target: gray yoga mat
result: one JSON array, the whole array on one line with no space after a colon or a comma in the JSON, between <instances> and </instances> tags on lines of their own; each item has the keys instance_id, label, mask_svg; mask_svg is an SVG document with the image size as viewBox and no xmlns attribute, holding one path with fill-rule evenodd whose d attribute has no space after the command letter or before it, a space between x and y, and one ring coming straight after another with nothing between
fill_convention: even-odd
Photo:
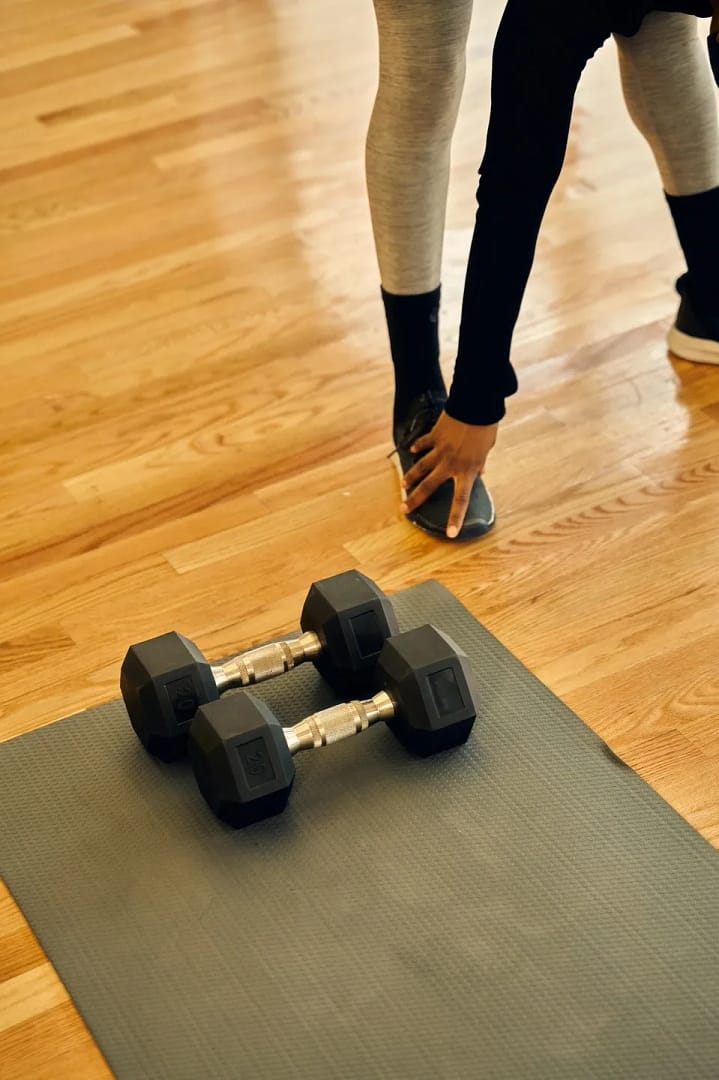
<instances>
[{"instance_id":1,"label":"gray yoga mat","mask_svg":"<svg viewBox=\"0 0 719 1080\"><path fill-rule=\"evenodd\" d=\"M298 759L296 784L286 814L237 833L215 821L202 801L186 764L165 766L148 757L135 739L120 702L97 707L0 746L0 870L112 1068L120 1080L292 1080L425 1080L698 1080L719 1077L719 863L716 852L435 582L427 582L395 597L402 628L433 620L468 651L481 689L482 712L467 746L430 760L413 760L383 727ZM259 690L287 724L333 700L314 669L301 669Z\"/></svg>"}]
</instances>

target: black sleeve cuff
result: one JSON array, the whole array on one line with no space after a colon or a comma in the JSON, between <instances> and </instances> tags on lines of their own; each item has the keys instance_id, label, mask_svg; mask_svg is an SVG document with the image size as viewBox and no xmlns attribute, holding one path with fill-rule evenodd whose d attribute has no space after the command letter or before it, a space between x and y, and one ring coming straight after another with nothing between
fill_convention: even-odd
<instances>
[{"instance_id":1,"label":"black sleeve cuff","mask_svg":"<svg viewBox=\"0 0 719 1080\"><path fill-rule=\"evenodd\" d=\"M503 397L483 397L471 398L463 397L451 391L445 409L448 415L454 419L463 423L479 426L485 426L497 423L502 420L506 412L505 401Z\"/></svg>"},{"instance_id":2,"label":"black sleeve cuff","mask_svg":"<svg viewBox=\"0 0 719 1080\"><path fill-rule=\"evenodd\" d=\"M473 425L483 426L497 423L504 418L506 411L505 400L516 392L518 388L517 378L513 367L507 358L499 372L483 369L474 365L469 365L460 350L455 367L455 371L446 406L447 414L458 421ZM494 355L500 354L498 347Z\"/></svg>"}]
</instances>

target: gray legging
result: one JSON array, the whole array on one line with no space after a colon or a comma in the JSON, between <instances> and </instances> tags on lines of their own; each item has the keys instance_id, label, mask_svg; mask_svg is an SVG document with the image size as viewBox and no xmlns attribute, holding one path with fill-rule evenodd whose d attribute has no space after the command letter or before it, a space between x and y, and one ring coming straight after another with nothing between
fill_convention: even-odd
<instances>
[{"instance_id":1,"label":"gray legging","mask_svg":"<svg viewBox=\"0 0 719 1080\"><path fill-rule=\"evenodd\" d=\"M366 158L367 185L382 286L389 292L403 295L429 292L439 286L450 160L450 149L464 80L466 43L472 11L472 0L374 0L380 47L379 87L367 137ZM647 16L635 37L614 36L619 52L623 89L628 111L653 151L665 191L671 195L693 195L719 186L719 136L715 89L694 16L660 12Z\"/></svg>"}]
</instances>

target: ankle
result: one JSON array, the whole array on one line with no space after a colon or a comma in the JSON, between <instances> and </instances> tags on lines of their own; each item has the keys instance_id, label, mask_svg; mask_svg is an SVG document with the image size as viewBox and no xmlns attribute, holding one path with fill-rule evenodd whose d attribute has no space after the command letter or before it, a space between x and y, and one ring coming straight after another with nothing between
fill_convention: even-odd
<instances>
[{"instance_id":1,"label":"ankle","mask_svg":"<svg viewBox=\"0 0 719 1080\"><path fill-rule=\"evenodd\" d=\"M402 295L389 293L385 288L381 290L387 323L391 353L395 377L395 416L402 414L413 400L426 391L443 392L445 388L439 361L439 333L438 326L440 295L441 289L437 288L426 293Z\"/></svg>"},{"instance_id":2,"label":"ankle","mask_svg":"<svg viewBox=\"0 0 719 1080\"><path fill-rule=\"evenodd\" d=\"M665 195L673 219L678 238L684 254L688 271L686 278L686 290L691 301L698 314L713 316L719 305L719 217L719 186L696 194L680 195Z\"/></svg>"},{"instance_id":3,"label":"ankle","mask_svg":"<svg viewBox=\"0 0 719 1080\"><path fill-rule=\"evenodd\" d=\"M438 382L415 389L410 393L404 388L396 387L393 408L393 424L403 423L416 410L430 402L439 404L447 401L447 392L444 382L441 378Z\"/></svg>"}]
</instances>

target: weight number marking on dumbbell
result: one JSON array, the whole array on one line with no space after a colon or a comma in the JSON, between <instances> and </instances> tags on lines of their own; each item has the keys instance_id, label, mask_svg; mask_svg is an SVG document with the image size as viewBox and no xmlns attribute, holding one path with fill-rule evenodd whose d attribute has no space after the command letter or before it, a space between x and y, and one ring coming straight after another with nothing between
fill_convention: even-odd
<instances>
[{"instance_id":1,"label":"weight number marking on dumbbell","mask_svg":"<svg viewBox=\"0 0 719 1080\"><path fill-rule=\"evenodd\" d=\"M266 751L264 742L260 737L251 742L240 747L239 752L249 787L256 787L271 782L277 778Z\"/></svg>"}]
</instances>

